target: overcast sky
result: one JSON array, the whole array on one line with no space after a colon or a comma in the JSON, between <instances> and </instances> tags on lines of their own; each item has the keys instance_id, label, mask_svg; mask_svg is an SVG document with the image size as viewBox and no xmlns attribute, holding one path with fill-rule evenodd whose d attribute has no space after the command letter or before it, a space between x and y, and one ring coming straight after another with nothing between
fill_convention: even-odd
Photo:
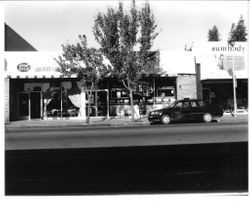
<instances>
[{"instance_id":1,"label":"overcast sky","mask_svg":"<svg viewBox=\"0 0 250 201\"><path fill-rule=\"evenodd\" d=\"M99 47L96 42L92 33L92 29L95 17L99 11L105 12L108 6L118 7L118 1L115 0L111 1L59 1L51 2L52 1L39 2L24 1L18 2L5 2L5 22L34 46L39 51L61 51L61 44L68 42L76 42L79 34L84 34L88 37L89 46ZM184 48L185 44L190 44L193 42L203 42L207 41L207 31L215 25L218 27L222 41L226 41L233 22L237 23L242 14L245 21L245 25L248 25L248 15L249 3L246 1L160 1L152 0L149 1L156 19L160 32L159 36L155 40L153 49L168 50L179 48ZM137 1L136 5L138 6L145 1ZM130 0L124 3L130 5Z\"/></svg>"}]
</instances>

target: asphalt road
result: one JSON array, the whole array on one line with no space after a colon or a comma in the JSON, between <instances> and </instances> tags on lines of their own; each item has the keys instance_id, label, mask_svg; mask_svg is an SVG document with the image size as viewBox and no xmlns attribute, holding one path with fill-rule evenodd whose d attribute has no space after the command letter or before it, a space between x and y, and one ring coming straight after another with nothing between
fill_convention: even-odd
<instances>
[{"instance_id":1,"label":"asphalt road","mask_svg":"<svg viewBox=\"0 0 250 201\"><path fill-rule=\"evenodd\" d=\"M167 125L160 125L158 124L149 126L137 127L136 126L130 127L125 127L109 128L105 127L101 128L66 127L24 128L10 128L6 129L5 138L5 150L19 150L42 149L59 149L82 148L120 147L139 146L173 145L184 144L216 143L235 142L248 142L248 127L247 122L222 122L218 123L182 123Z\"/></svg>"},{"instance_id":2,"label":"asphalt road","mask_svg":"<svg viewBox=\"0 0 250 201\"><path fill-rule=\"evenodd\" d=\"M240 192L244 193L248 191L248 128L246 122L231 122L229 123L184 123L169 125L155 125L140 127L98 128L67 127L51 128L47 127L41 128L7 129L5 137L5 195L77 195L158 193L235 193Z\"/></svg>"},{"instance_id":3,"label":"asphalt road","mask_svg":"<svg viewBox=\"0 0 250 201\"><path fill-rule=\"evenodd\" d=\"M247 142L237 142L235 143L220 143L177 145L126 147L100 148L70 149L17 150L5 151L5 187L6 195L68 195L111 194L172 193L245 193L248 191L248 146Z\"/></svg>"}]
</instances>

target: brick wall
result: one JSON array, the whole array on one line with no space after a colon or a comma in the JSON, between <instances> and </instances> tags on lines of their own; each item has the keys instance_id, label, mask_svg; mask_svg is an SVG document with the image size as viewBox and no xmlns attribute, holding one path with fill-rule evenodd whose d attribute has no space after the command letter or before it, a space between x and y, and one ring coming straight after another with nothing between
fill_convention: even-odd
<instances>
[{"instance_id":1,"label":"brick wall","mask_svg":"<svg viewBox=\"0 0 250 201\"><path fill-rule=\"evenodd\" d=\"M6 123L9 122L9 113L10 115L9 110L9 100L10 102L9 95L9 87L10 89L9 83L9 79L5 78L4 89L5 90L4 93L4 100L5 114L4 113L5 117L5 121Z\"/></svg>"},{"instance_id":2,"label":"brick wall","mask_svg":"<svg viewBox=\"0 0 250 201\"><path fill-rule=\"evenodd\" d=\"M197 92L196 75L194 74L179 74L177 78L177 100L185 98L192 98L196 99L197 97Z\"/></svg>"}]
</instances>

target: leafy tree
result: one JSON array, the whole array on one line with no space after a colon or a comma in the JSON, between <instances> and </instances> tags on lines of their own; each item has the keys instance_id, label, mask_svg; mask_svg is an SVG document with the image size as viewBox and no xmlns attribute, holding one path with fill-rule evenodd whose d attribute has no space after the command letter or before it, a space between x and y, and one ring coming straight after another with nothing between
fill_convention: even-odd
<instances>
[{"instance_id":1,"label":"leafy tree","mask_svg":"<svg viewBox=\"0 0 250 201\"><path fill-rule=\"evenodd\" d=\"M208 34L208 41L220 41L220 35L217 27L214 25L212 29L209 29Z\"/></svg>"},{"instance_id":2,"label":"leafy tree","mask_svg":"<svg viewBox=\"0 0 250 201\"><path fill-rule=\"evenodd\" d=\"M133 0L130 10L127 12L124 11L123 4L119 3L119 9L108 8L106 13L98 13L96 17L93 32L97 41L101 46L101 50L109 60L113 67L112 74L122 81L123 85L129 92L132 116L131 120L134 121L134 115L133 94L135 91L139 81L143 75L158 72L160 69L155 66L156 57L154 53L150 51L153 44L153 40L157 37L158 33L156 31L157 26L148 1L140 10L136 8L135 1ZM138 51L135 50L138 44L140 47Z\"/></svg>"},{"instance_id":3,"label":"leafy tree","mask_svg":"<svg viewBox=\"0 0 250 201\"><path fill-rule=\"evenodd\" d=\"M55 59L59 66L57 70L66 76L75 75L82 80L82 86L87 93L88 107L87 124L90 120L90 106L92 94L93 90L96 88L98 83L102 80L109 75L111 67L110 65L105 65L103 61L103 57L101 52L94 48L87 48L87 40L85 35L79 35L80 42L76 44L71 44L62 45L63 52L62 55Z\"/></svg>"},{"instance_id":4,"label":"leafy tree","mask_svg":"<svg viewBox=\"0 0 250 201\"><path fill-rule=\"evenodd\" d=\"M234 42L238 41L239 42L243 42L247 41L247 33L246 26L245 26L243 17L242 14L236 26L235 26L234 22L232 25L231 30L229 34L229 38L228 41L230 42Z\"/></svg>"}]
</instances>

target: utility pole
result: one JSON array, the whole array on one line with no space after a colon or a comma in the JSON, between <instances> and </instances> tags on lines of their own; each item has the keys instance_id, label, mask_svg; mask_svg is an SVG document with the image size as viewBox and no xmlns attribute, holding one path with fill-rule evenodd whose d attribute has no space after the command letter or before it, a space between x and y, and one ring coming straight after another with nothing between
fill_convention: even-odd
<instances>
[{"instance_id":1,"label":"utility pole","mask_svg":"<svg viewBox=\"0 0 250 201\"><path fill-rule=\"evenodd\" d=\"M235 69L234 54L232 57L232 68L233 74L232 72L233 80L233 89L234 105L234 117L237 118L237 102L236 89L237 85L236 81L237 82L235 74Z\"/></svg>"},{"instance_id":2,"label":"utility pole","mask_svg":"<svg viewBox=\"0 0 250 201\"><path fill-rule=\"evenodd\" d=\"M232 55L232 71L233 87L233 92L234 108L234 118L237 118L237 103L236 88L237 86L235 72L235 61L234 56L236 55ZM235 44L235 42L233 41L228 41L228 44L233 48Z\"/></svg>"}]
</instances>

